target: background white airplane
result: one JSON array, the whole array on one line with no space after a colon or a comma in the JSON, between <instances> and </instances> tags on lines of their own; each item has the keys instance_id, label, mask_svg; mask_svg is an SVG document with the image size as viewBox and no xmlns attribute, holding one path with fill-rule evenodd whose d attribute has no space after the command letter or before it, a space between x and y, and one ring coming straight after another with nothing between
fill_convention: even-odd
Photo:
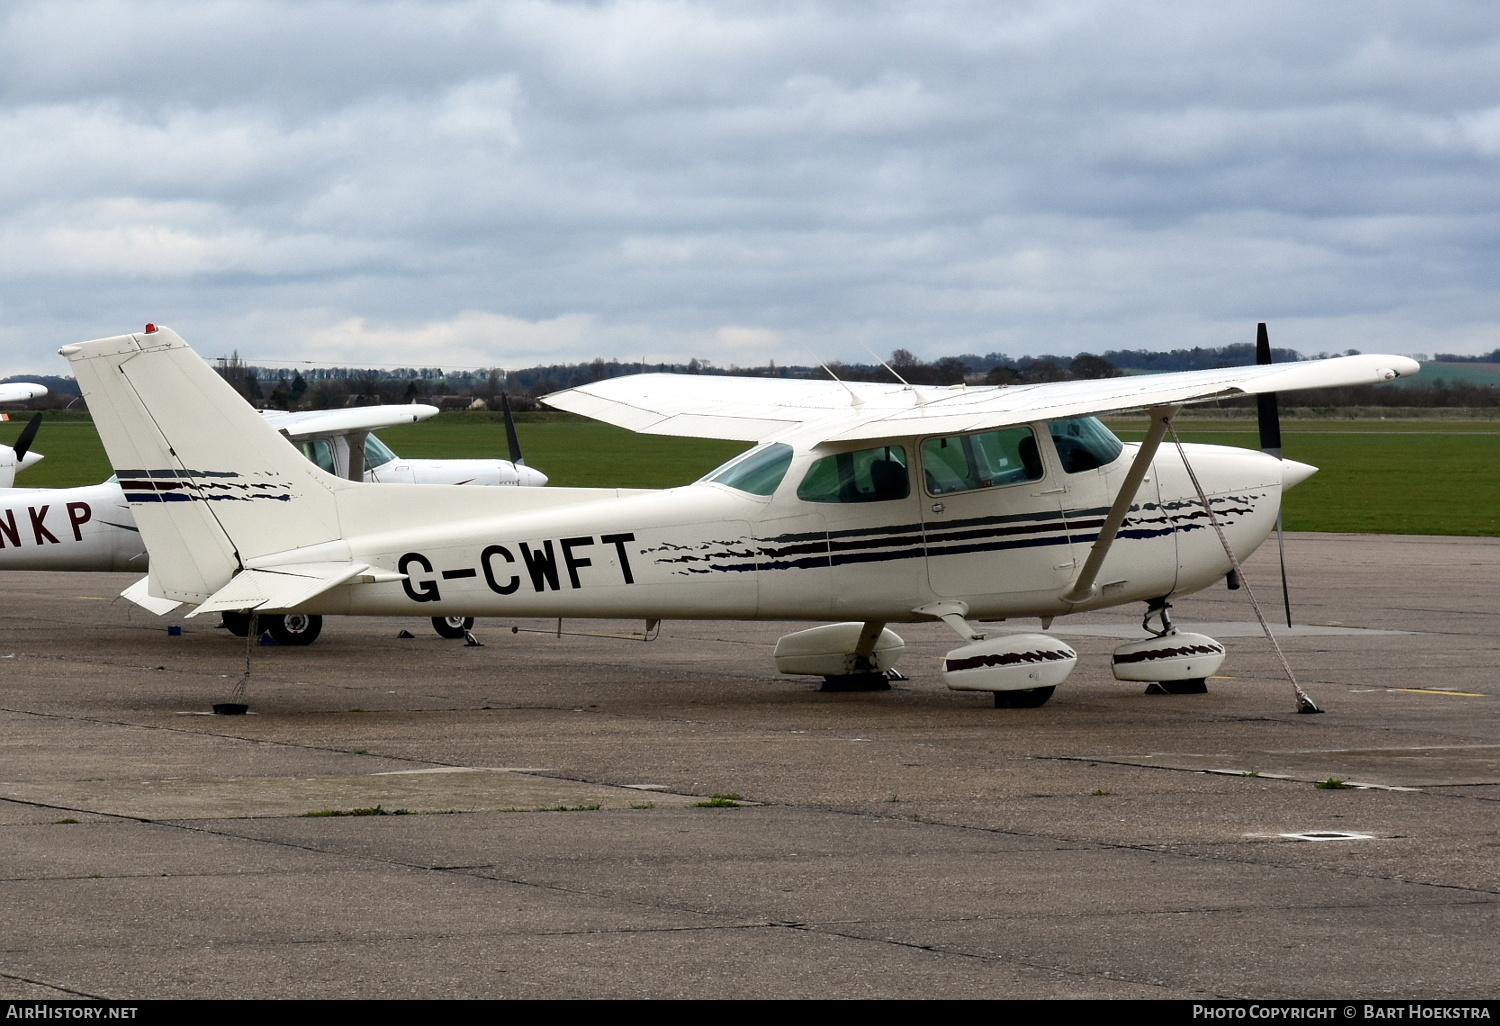
<instances>
[{"instance_id":1,"label":"background white airplane","mask_svg":"<svg viewBox=\"0 0 1500 1026\"><path fill-rule=\"evenodd\" d=\"M775 658L782 672L821 675L835 686L877 686L904 648L887 623L942 619L966 642L943 661L944 682L956 690L994 691L996 705L1038 705L1071 672L1077 654L1055 637L1033 634L986 639L970 622L1058 615L1139 601L1163 616L1162 636L1116 650L1116 675L1123 679L1192 680L1214 672L1225 653L1211 638L1173 633L1164 614L1171 597L1207 587L1232 567L1218 536L1243 557L1274 529L1281 493L1314 469L1253 451L1198 445L1158 449L1179 406L1229 396L1385 381L1418 371L1415 362L1400 356L1354 356L1306 363L1002 388L935 387L652 374L608 380L549 396L549 404L646 432L748 440L762 443L690 486L670 490L375 488L334 477L302 459L168 328L65 347L151 555L150 595L199 606L193 614L223 611L601 617L844 620L782 637ZM1149 409L1151 428L1143 444L1124 446L1092 414Z\"/></svg>"},{"instance_id":2,"label":"background white airplane","mask_svg":"<svg viewBox=\"0 0 1500 1026\"><path fill-rule=\"evenodd\" d=\"M428 419L440 412L436 407L421 404L296 412L262 411L262 415L272 426L292 440L313 463L330 473L343 478L374 483L435 484L540 487L548 482L545 474L525 464L508 421L511 437L511 459L411 459L399 457L370 431L376 429Z\"/></svg>"},{"instance_id":3,"label":"background white airplane","mask_svg":"<svg viewBox=\"0 0 1500 1026\"><path fill-rule=\"evenodd\" d=\"M96 485L70 488L0 488L0 570L75 571L147 571L149 555L117 478ZM547 475L526 465L513 439L511 459L409 459L396 456L372 430L425 420L440 412L431 405L411 404L300 412L264 411L262 418L323 470L341 477L381 484L434 484L539 487L546 484ZM301 614L262 617L261 626L282 644L308 644L321 632L321 618ZM461 638L473 622L470 616L432 617L434 628L445 637ZM29 466L42 457L28 450L38 424L34 419L16 446L24 454L20 466ZM143 582L127 596L158 613L168 611L177 604L153 602L146 594ZM242 636L249 630L249 616L228 612L223 621L233 633ZM0 474L4 468L4 452L0 452Z\"/></svg>"},{"instance_id":4,"label":"background white airplane","mask_svg":"<svg viewBox=\"0 0 1500 1026\"><path fill-rule=\"evenodd\" d=\"M42 460L43 455L28 451L40 423L40 414L36 414L23 432L15 446L0 445L0 489L13 487L16 473ZM0 383L0 403L19 402L46 395L48 391L46 387L37 383L22 382Z\"/></svg>"}]
</instances>

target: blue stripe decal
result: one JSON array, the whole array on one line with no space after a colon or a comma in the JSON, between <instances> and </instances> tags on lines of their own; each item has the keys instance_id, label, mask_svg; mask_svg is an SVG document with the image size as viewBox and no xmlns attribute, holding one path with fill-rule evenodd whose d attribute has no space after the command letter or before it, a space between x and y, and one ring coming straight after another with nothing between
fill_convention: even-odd
<instances>
[{"instance_id":1,"label":"blue stripe decal","mask_svg":"<svg viewBox=\"0 0 1500 1026\"><path fill-rule=\"evenodd\" d=\"M822 532L806 532L751 539L711 542L696 546L660 545L658 563L676 565L675 573L686 575L812 569L868 563L955 556L1075 544L1093 544L1108 513L1107 507L970 518L933 524L912 524ZM1132 508L1117 538L1144 541L1208 528L1208 516L1196 500L1179 500L1168 503L1146 503ZM1255 496L1221 496L1212 500L1216 515L1233 522L1254 512Z\"/></svg>"},{"instance_id":2,"label":"blue stripe decal","mask_svg":"<svg viewBox=\"0 0 1500 1026\"><path fill-rule=\"evenodd\" d=\"M264 500L289 501L292 497L291 484L286 482L246 481L239 473L222 471L204 471L168 468L162 469L116 470L116 476L127 501L133 503L244 501Z\"/></svg>"}]
</instances>

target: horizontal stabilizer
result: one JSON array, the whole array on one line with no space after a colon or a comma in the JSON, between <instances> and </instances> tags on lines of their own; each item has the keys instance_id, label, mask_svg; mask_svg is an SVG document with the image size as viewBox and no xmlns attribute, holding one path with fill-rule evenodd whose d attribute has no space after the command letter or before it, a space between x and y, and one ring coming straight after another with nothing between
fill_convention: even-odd
<instances>
[{"instance_id":1,"label":"horizontal stabilizer","mask_svg":"<svg viewBox=\"0 0 1500 1026\"><path fill-rule=\"evenodd\" d=\"M289 609L370 571L370 567L363 563L330 562L283 565L244 570L191 613L189 617L211 612L248 611L259 609Z\"/></svg>"},{"instance_id":2,"label":"horizontal stabilizer","mask_svg":"<svg viewBox=\"0 0 1500 1026\"><path fill-rule=\"evenodd\" d=\"M165 615L180 606L181 602L152 596L149 591L150 578L149 575L140 579L120 593L122 597L158 616Z\"/></svg>"}]
</instances>

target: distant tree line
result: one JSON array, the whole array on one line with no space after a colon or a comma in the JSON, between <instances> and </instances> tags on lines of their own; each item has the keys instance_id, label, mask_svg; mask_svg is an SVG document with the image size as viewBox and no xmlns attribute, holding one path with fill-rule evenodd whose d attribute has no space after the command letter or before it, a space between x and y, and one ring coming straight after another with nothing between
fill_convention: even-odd
<instances>
[{"instance_id":1,"label":"distant tree line","mask_svg":"<svg viewBox=\"0 0 1500 1026\"><path fill-rule=\"evenodd\" d=\"M830 363L825 366L780 365L722 368L695 358L684 364L627 362L599 358L589 362L540 365L508 371L496 367L450 372L437 368L265 367L246 364L236 353L212 361L217 371L255 406L290 410L426 402L450 409L497 407L503 393L517 410L535 409L537 396L605 379L643 372L826 379L831 375L846 381L892 381L897 377L912 385L1014 385L1116 377L1128 373L1156 373L1250 365L1256 360L1252 344L1159 351L1109 350L1101 354L1053 355L1012 357L1000 352L946 356L928 363L901 347L882 363ZM1419 379L1400 388L1366 386L1299 393L1298 405L1412 407L1500 407L1500 389L1489 385ZM20 376L6 380L36 380L52 390L50 395L29 405L56 408L75 402L79 390L71 377ZM1481 358L1438 354L1440 362L1500 362L1500 349ZM1304 358L1291 349L1273 349L1273 362L1296 362Z\"/></svg>"},{"instance_id":2,"label":"distant tree line","mask_svg":"<svg viewBox=\"0 0 1500 1026\"><path fill-rule=\"evenodd\" d=\"M1486 354L1475 356L1467 356L1456 354L1437 353L1433 358L1436 362L1449 363L1467 363L1500 364L1500 348Z\"/></svg>"},{"instance_id":3,"label":"distant tree line","mask_svg":"<svg viewBox=\"0 0 1500 1026\"><path fill-rule=\"evenodd\" d=\"M40 384L48 388L48 395L36 399L30 400L23 404L26 408L39 410L62 409L72 404L77 408L82 408L82 403L78 402L80 390L74 378L51 375L16 375L0 379L0 383L17 382L27 382Z\"/></svg>"}]
</instances>

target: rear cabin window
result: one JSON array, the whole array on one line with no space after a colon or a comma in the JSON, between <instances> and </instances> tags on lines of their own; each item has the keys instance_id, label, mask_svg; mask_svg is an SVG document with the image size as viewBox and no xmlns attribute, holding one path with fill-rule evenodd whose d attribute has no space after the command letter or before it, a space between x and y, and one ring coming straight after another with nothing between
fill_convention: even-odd
<instances>
[{"instance_id":1,"label":"rear cabin window","mask_svg":"<svg viewBox=\"0 0 1500 1026\"><path fill-rule=\"evenodd\" d=\"M1025 426L981 433L930 439L924 442L921 449L926 487L930 495L941 495L1038 480L1043 476L1043 467L1033 431Z\"/></svg>"},{"instance_id":2,"label":"rear cabin window","mask_svg":"<svg viewBox=\"0 0 1500 1026\"><path fill-rule=\"evenodd\" d=\"M858 503L903 499L909 496L910 488L905 450L900 446L882 446L876 448L827 456L814 462L798 487L797 496L804 501L826 503Z\"/></svg>"},{"instance_id":3,"label":"rear cabin window","mask_svg":"<svg viewBox=\"0 0 1500 1026\"><path fill-rule=\"evenodd\" d=\"M1123 443L1095 417L1079 418L1049 422L1049 430L1062 467L1069 474L1096 469L1114 462L1123 450Z\"/></svg>"},{"instance_id":4,"label":"rear cabin window","mask_svg":"<svg viewBox=\"0 0 1500 1026\"><path fill-rule=\"evenodd\" d=\"M771 496L782 481L792 460L793 450L789 445L782 443L773 443L753 449L722 466L705 477L700 482L714 482L756 495Z\"/></svg>"}]
</instances>

